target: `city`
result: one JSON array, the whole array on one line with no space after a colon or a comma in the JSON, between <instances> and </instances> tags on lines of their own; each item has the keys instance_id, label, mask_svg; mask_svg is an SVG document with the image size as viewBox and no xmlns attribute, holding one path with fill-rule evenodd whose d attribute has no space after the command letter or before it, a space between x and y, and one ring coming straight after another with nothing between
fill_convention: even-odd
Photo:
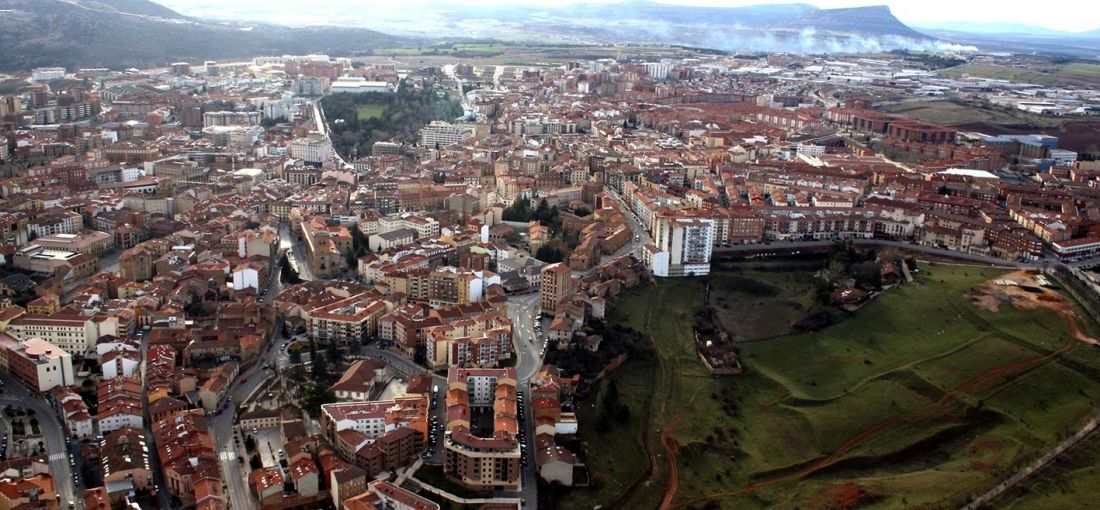
<instances>
[{"instance_id":1,"label":"city","mask_svg":"<svg viewBox=\"0 0 1100 510\"><path fill-rule=\"evenodd\" d=\"M271 510L671 508L1087 508L1099 460L1100 324L1100 63L1072 54L1007 49L988 36L858 51L720 48L601 38L563 23L559 41L373 39L363 51L262 52L250 45L184 60L165 48L149 62L27 53L27 64L0 63L0 508ZM222 30L153 2L5 2L0 16L36 16L45 4L125 25ZM839 27L847 21L854 8L819 15ZM869 7L858 16L894 16Z\"/></svg>"}]
</instances>

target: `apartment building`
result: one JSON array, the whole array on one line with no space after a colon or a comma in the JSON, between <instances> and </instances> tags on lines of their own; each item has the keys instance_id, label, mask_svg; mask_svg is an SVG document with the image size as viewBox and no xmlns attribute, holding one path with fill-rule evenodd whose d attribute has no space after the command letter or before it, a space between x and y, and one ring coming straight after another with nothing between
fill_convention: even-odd
<instances>
[{"instance_id":1,"label":"apartment building","mask_svg":"<svg viewBox=\"0 0 1100 510\"><path fill-rule=\"evenodd\" d=\"M335 154L332 144L328 137L320 133L311 133L307 137L294 139L289 146L289 153L291 157L302 160L308 163L320 164L332 158Z\"/></svg>"},{"instance_id":2,"label":"apartment building","mask_svg":"<svg viewBox=\"0 0 1100 510\"><path fill-rule=\"evenodd\" d=\"M13 377L29 389L42 393L56 387L74 385L74 374L70 354L47 341L39 338L20 340L0 332L0 369Z\"/></svg>"},{"instance_id":3,"label":"apartment building","mask_svg":"<svg viewBox=\"0 0 1100 510\"><path fill-rule=\"evenodd\" d=\"M663 277L698 276L709 274L711 257L715 233L715 219L707 217L692 217L673 214L660 214L655 218L654 241L655 250L645 250L651 253L645 257L654 276Z\"/></svg>"},{"instance_id":4,"label":"apartment building","mask_svg":"<svg viewBox=\"0 0 1100 510\"><path fill-rule=\"evenodd\" d=\"M540 293L541 313L551 315L555 314L568 296L572 293L572 279L570 267L562 262L544 266L540 274Z\"/></svg>"},{"instance_id":5,"label":"apartment building","mask_svg":"<svg viewBox=\"0 0 1100 510\"><path fill-rule=\"evenodd\" d=\"M441 121L432 121L429 125L420 129L420 143L422 147L433 148L437 146L442 147L461 142L474 136L477 128L473 125L453 124Z\"/></svg>"},{"instance_id":6,"label":"apartment building","mask_svg":"<svg viewBox=\"0 0 1100 510\"><path fill-rule=\"evenodd\" d=\"M95 343L99 336L97 324L89 317L66 313L46 315L36 314L27 314L10 322L6 331L15 336L22 339L40 338L72 355L83 356L94 351Z\"/></svg>"},{"instance_id":7,"label":"apartment building","mask_svg":"<svg viewBox=\"0 0 1100 510\"><path fill-rule=\"evenodd\" d=\"M515 368L491 369L466 369L451 367L448 376L444 469L447 478L473 490L516 490L520 484L520 448L516 437L519 425L516 405L517 377ZM471 416L484 413L492 413L492 427L480 427L475 434L471 427Z\"/></svg>"},{"instance_id":8,"label":"apartment building","mask_svg":"<svg viewBox=\"0 0 1100 510\"><path fill-rule=\"evenodd\" d=\"M307 331L311 339L321 343L332 341L345 345L353 343L361 343L378 335L378 320L386 313L386 306L383 301L376 299L373 295L359 294L306 312L306 321Z\"/></svg>"}]
</instances>

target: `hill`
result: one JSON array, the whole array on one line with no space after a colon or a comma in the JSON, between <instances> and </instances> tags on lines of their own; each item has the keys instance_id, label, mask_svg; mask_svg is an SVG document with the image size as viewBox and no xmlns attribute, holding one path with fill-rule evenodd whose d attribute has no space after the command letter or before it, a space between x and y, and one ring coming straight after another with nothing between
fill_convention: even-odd
<instances>
[{"instance_id":1,"label":"hill","mask_svg":"<svg viewBox=\"0 0 1100 510\"><path fill-rule=\"evenodd\" d=\"M39 66L90 67L138 67L163 65L172 61L199 61L209 59L244 58L258 55L319 52L343 54L362 53L378 47L408 44L413 40L358 28L312 27L296 28L250 23L216 23L187 17L147 0L0 0L0 48L0 70L26 70Z\"/></svg>"}]
</instances>

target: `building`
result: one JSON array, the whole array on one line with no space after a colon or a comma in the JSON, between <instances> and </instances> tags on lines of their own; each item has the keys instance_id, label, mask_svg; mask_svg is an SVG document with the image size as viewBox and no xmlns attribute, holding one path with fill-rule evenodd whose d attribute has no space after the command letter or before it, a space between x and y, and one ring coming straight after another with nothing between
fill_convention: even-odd
<instances>
[{"instance_id":1,"label":"building","mask_svg":"<svg viewBox=\"0 0 1100 510\"><path fill-rule=\"evenodd\" d=\"M341 401L369 401L377 383L385 381L385 364L374 360L357 360L345 371L337 382L333 384L332 389L337 399Z\"/></svg>"},{"instance_id":2,"label":"building","mask_svg":"<svg viewBox=\"0 0 1100 510\"><path fill-rule=\"evenodd\" d=\"M519 423L517 412L517 377L515 368L493 369L464 369L451 367L448 373L448 386L446 398L446 422L444 472L447 478L472 490L514 490L519 487L521 474L520 462L521 452L517 438ZM481 420L482 426L475 432L471 427L472 417L491 413L492 421Z\"/></svg>"},{"instance_id":3,"label":"building","mask_svg":"<svg viewBox=\"0 0 1100 510\"><path fill-rule=\"evenodd\" d=\"M541 313L551 315L555 314L568 296L572 293L573 280L569 266L563 263L555 263L543 267L540 278L540 293Z\"/></svg>"},{"instance_id":4,"label":"building","mask_svg":"<svg viewBox=\"0 0 1100 510\"><path fill-rule=\"evenodd\" d=\"M321 343L332 341L341 344L361 343L377 335L379 319L386 313L386 304L369 294L360 294L308 311L306 318L307 331L311 339Z\"/></svg>"},{"instance_id":5,"label":"building","mask_svg":"<svg viewBox=\"0 0 1100 510\"><path fill-rule=\"evenodd\" d=\"M400 487L388 481L382 480L375 480L370 483L366 492L344 502L343 510L376 510L380 508L388 510L439 510L440 506L436 503Z\"/></svg>"},{"instance_id":6,"label":"building","mask_svg":"<svg viewBox=\"0 0 1100 510\"><path fill-rule=\"evenodd\" d=\"M66 210L55 208L39 214L27 222L27 228L30 233L37 237L50 236L56 234L74 234L83 224L83 217L78 213Z\"/></svg>"},{"instance_id":7,"label":"building","mask_svg":"<svg viewBox=\"0 0 1100 510\"><path fill-rule=\"evenodd\" d=\"M0 332L0 369L13 377L29 389L43 393L55 387L74 385L74 376L71 355L60 348L44 340L36 338L21 341L6 334Z\"/></svg>"},{"instance_id":8,"label":"building","mask_svg":"<svg viewBox=\"0 0 1100 510\"><path fill-rule=\"evenodd\" d=\"M104 439L100 442L100 461L103 471L104 484L109 486L117 483L130 482L134 489L141 490L151 488L153 484L149 454L143 429L124 427L104 435Z\"/></svg>"},{"instance_id":9,"label":"building","mask_svg":"<svg viewBox=\"0 0 1100 510\"><path fill-rule=\"evenodd\" d=\"M429 148L442 147L461 142L474 136L477 128L473 125L453 124L441 121L432 121L429 125L422 128L419 133L421 146Z\"/></svg>"},{"instance_id":10,"label":"building","mask_svg":"<svg viewBox=\"0 0 1100 510\"><path fill-rule=\"evenodd\" d=\"M32 81L41 82L63 79L66 77L66 69L63 67L41 67L32 69L31 76Z\"/></svg>"},{"instance_id":11,"label":"building","mask_svg":"<svg viewBox=\"0 0 1100 510\"><path fill-rule=\"evenodd\" d=\"M214 127L241 126L259 126L261 123L261 112L257 111L244 111L240 112L234 111L219 111L215 112L205 112L203 115L203 128Z\"/></svg>"},{"instance_id":12,"label":"building","mask_svg":"<svg viewBox=\"0 0 1100 510\"><path fill-rule=\"evenodd\" d=\"M365 471L368 478L372 478L385 471L391 471L415 462L423 448L428 426L428 404L426 395L381 401L328 404L322 406L321 421L322 433L334 446L340 457Z\"/></svg>"},{"instance_id":13,"label":"building","mask_svg":"<svg viewBox=\"0 0 1100 510\"><path fill-rule=\"evenodd\" d=\"M84 356L95 350L95 343L99 336L99 329L91 317L66 313L47 315L34 315L28 314L13 320L8 325L7 332L22 339L40 338L72 355Z\"/></svg>"},{"instance_id":14,"label":"building","mask_svg":"<svg viewBox=\"0 0 1100 510\"><path fill-rule=\"evenodd\" d=\"M93 254L64 251L51 249L37 245L31 244L18 249L12 258L12 265L17 268L32 272L52 275L59 271L67 278L77 278L93 274L99 271L99 258Z\"/></svg>"},{"instance_id":15,"label":"building","mask_svg":"<svg viewBox=\"0 0 1100 510\"><path fill-rule=\"evenodd\" d=\"M362 93L371 92L386 93L393 92L393 88L389 83L382 81L369 81L361 77L351 77L345 76L333 81L330 88L330 93Z\"/></svg>"},{"instance_id":16,"label":"building","mask_svg":"<svg viewBox=\"0 0 1100 510\"><path fill-rule=\"evenodd\" d=\"M308 163L320 164L332 158L335 154L332 144L328 137L320 133L311 133L307 137L294 139L289 146L289 153L291 157L302 160Z\"/></svg>"},{"instance_id":17,"label":"building","mask_svg":"<svg viewBox=\"0 0 1100 510\"><path fill-rule=\"evenodd\" d=\"M657 249L655 254L649 258L651 264L650 268L654 276L664 277L697 276L709 274L715 231L715 221L711 218L691 217L661 214L655 219L654 244ZM667 254L667 258L659 254Z\"/></svg>"},{"instance_id":18,"label":"building","mask_svg":"<svg viewBox=\"0 0 1100 510\"><path fill-rule=\"evenodd\" d=\"M96 256L101 256L114 248L114 238L108 233L97 231L84 231L76 234L65 233L42 236L34 240L32 244L44 247L51 250L79 253L89 253Z\"/></svg>"}]
</instances>

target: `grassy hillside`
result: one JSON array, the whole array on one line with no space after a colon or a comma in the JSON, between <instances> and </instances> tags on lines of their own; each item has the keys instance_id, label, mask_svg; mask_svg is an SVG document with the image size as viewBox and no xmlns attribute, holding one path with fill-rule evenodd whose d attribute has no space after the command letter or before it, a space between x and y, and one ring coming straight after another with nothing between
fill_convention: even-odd
<instances>
[{"instance_id":1,"label":"grassy hillside","mask_svg":"<svg viewBox=\"0 0 1100 510\"><path fill-rule=\"evenodd\" d=\"M619 471L618 492L605 484L596 495L583 492L563 503L605 504L619 501L629 508L655 508L674 483L673 505L685 508L833 508L846 507L895 508L921 504L929 508L956 507L1055 443L1089 416L1100 393L1100 354L1072 338L1064 316L1045 307L1001 304L994 312L988 297L981 308L967 294L1004 271L948 266L925 267L916 283L890 290L847 321L817 333L796 334L744 344L745 375L714 379L700 365L692 344L691 317L702 298L701 280L666 280L630 292L616 309L614 320L653 334L661 362L653 371L625 371L617 375L626 400L645 403L646 385L631 379L639 376L653 381L650 427L644 437L654 465L651 477L636 487L631 479L643 470ZM597 446L590 455L612 455L595 462L598 467L619 458ZM623 460L637 466L636 455Z\"/></svg>"}]
</instances>

